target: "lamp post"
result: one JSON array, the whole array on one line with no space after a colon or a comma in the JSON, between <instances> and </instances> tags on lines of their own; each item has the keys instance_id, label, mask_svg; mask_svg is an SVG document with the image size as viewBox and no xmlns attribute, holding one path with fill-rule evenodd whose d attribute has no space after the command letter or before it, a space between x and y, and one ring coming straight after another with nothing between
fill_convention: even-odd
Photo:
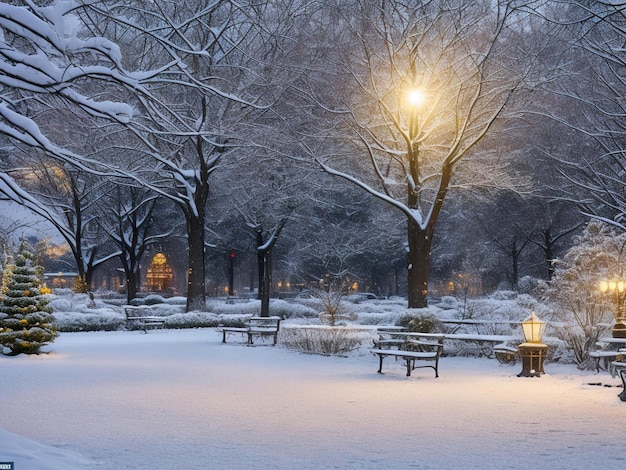
<instances>
[{"instance_id":1,"label":"lamp post","mask_svg":"<svg viewBox=\"0 0 626 470\"><path fill-rule=\"evenodd\" d=\"M525 342L519 345L519 353L522 363L522 370L517 377L538 377L544 373L543 364L548 346L542 343L542 337L547 324L538 318L533 311L529 317L522 322L522 326Z\"/></svg>"},{"instance_id":2,"label":"lamp post","mask_svg":"<svg viewBox=\"0 0 626 470\"><path fill-rule=\"evenodd\" d=\"M612 279L612 280L600 282L600 291L603 293L609 293L613 295L617 309L615 315L615 323L612 330L612 336L615 338L626 338L626 319L624 305L625 301L626 281L622 279Z\"/></svg>"}]
</instances>

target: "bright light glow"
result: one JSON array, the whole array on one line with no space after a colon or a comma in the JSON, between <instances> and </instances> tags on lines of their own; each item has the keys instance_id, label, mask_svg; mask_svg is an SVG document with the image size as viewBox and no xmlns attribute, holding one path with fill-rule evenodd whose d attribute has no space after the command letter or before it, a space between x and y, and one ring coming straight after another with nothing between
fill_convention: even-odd
<instances>
[{"instance_id":1,"label":"bright light glow","mask_svg":"<svg viewBox=\"0 0 626 470\"><path fill-rule=\"evenodd\" d=\"M413 106L418 106L422 105L425 100L425 96L423 92L421 90L413 89L408 92L407 98L409 103Z\"/></svg>"},{"instance_id":2,"label":"bright light glow","mask_svg":"<svg viewBox=\"0 0 626 470\"><path fill-rule=\"evenodd\" d=\"M526 342L531 343L541 343L542 337L547 325L546 323L539 319L533 311L531 311L531 315L527 319L522 322L522 326L523 332Z\"/></svg>"},{"instance_id":3,"label":"bright light glow","mask_svg":"<svg viewBox=\"0 0 626 470\"><path fill-rule=\"evenodd\" d=\"M601 292L607 292L609 288L608 282L606 281L601 281L599 287Z\"/></svg>"}]
</instances>

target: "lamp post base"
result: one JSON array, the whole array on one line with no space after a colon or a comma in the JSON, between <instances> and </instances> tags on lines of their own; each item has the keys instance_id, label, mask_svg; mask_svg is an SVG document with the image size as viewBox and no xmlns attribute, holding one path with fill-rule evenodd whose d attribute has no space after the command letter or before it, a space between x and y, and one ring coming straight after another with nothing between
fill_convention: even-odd
<instances>
[{"instance_id":1,"label":"lamp post base","mask_svg":"<svg viewBox=\"0 0 626 470\"><path fill-rule=\"evenodd\" d=\"M548 347L547 345L540 343L521 343L518 348L518 353L521 359L522 365L522 371L516 376L521 377L540 377L540 375L545 373L543 366L544 361Z\"/></svg>"}]
</instances>

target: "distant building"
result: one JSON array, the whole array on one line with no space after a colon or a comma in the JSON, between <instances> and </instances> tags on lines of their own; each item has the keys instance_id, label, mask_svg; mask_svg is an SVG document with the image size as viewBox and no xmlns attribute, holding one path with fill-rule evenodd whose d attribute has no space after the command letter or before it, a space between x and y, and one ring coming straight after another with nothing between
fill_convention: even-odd
<instances>
[{"instance_id":1,"label":"distant building","mask_svg":"<svg viewBox=\"0 0 626 470\"><path fill-rule=\"evenodd\" d=\"M49 288L53 289L62 288L66 288L73 289L75 281L78 277L78 272L60 272L54 273L46 272L43 276L45 284Z\"/></svg>"},{"instance_id":2,"label":"distant building","mask_svg":"<svg viewBox=\"0 0 626 470\"><path fill-rule=\"evenodd\" d=\"M144 285L144 290L154 292L164 292L173 290L175 286L174 272L166 257L163 253L159 252L154 255L154 256L147 270Z\"/></svg>"}]
</instances>

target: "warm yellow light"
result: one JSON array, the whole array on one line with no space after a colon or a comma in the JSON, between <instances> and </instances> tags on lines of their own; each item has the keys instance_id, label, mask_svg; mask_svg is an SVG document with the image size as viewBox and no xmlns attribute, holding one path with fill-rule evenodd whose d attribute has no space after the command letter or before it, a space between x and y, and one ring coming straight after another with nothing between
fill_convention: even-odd
<instances>
[{"instance_id":1,"label":"warm yellow light","mask_svg":"<svg viewBox=\"0 0 626 470\"><path fill-rule=\"evenodd\" d=\"M616 289L616 281L613 280L608 282L608 289L612 291L615 291Z\"/></svg>"},{"instance_id":2,"label":"warm yellow light","mask_svg":"<svg viewBox=\"0 0 626 470\"><path fill-rule=\"evenodd\" d=\"M533 311L531 311L531 315L527 319L522 322L523 333L527 343L541 343L542 337L545 330L547 324L539 319Z\"/></svg>"},{"instance_id":3,"label":"warm yellow light","mask_svg":"<svg viewBox=\"0 0 626 470\"><path fill-rule=\"evenodd\" d=\"M425 100L425 96L423 92L421 90L413 89L408 92L407 98L409 103L413 106L418 106L422 105Z\"/></svg>"},{"instance_id":4,"label":"warm yellow light","mask_svg":"<svg viewBox=\"0 0 626 470\"><path fill-rule=\"evenodd\" d=\"M625 281L621 280L617 281L617 289L619 292L623 292L625 288Z\"/></svg>"},{"instance_id":5,"label":"warm yellow light","mask_svg":"<svg viewBox=\"0 0 626 470\"><path fill-rule=\"evenodd\" d=\"M609 286L607 281L601 281L599 285L599 287L600 291L604 293L608 291L609 287Z\"/></svg>"}]
</instances>

